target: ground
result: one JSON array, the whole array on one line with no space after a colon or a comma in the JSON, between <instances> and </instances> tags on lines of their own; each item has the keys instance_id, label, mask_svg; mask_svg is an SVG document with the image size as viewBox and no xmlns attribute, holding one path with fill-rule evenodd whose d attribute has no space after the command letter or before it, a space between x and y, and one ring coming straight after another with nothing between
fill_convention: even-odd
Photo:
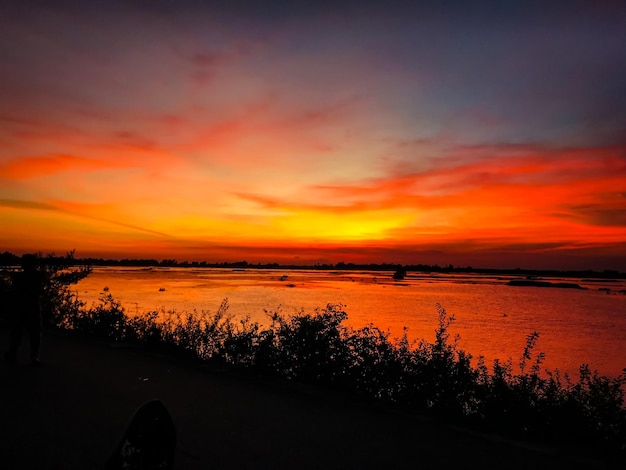
<instances>
[{"instance_id":1,"label":"ground","mask_svg":"<svg viewBox=\"0 0 626 470\"><path fill-rule=\"evenodd\" d=\"M46 331L41 367L32 367L27 360L27 344L23 344L18 365L1 364L0 372L0 469L101 469L136 408L152 398L160 398L169 409L177 430L176 469L283 469L480 468L538 469L603 467L599 459L574 458L570 451L534 446L447 426L406 411L354 402L342 396L308 388L225 373L137 350L70 336L61 332ZM0 347L6 348L7 331L0 328Z\"/></svg>"}]
</instances>

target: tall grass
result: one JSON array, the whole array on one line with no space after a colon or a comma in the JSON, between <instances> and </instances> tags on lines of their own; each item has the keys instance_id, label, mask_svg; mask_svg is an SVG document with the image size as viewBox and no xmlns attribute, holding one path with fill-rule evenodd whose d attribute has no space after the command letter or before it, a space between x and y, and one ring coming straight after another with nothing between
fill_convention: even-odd
<instances>
[{"instance_id":1,"label":"tall grass","mask_svg":"<svg viewBox=\"0 0 626 470\"><path fill-rule=\"evenodd\" d=\"M487 430L539 441L598 446L623 457L626 449L626 414L623 391L626 373L614 378L602 376L585 365L580 366L577 381L556 371L541 371L544 354L535 352L538 333L529 334L519 362L519 372L513 372L513 361L495 361L489 368L480 357L473 366L472 356L458 347L457 340L449 335L454 318L437 304L438 323L434 342L408 340L406 333L400 338L392 339L387 332L372 325L357 329L344 325L348 317L342 305L328 305L311 313L286 316L279 311L266 312L270 326L264 327L246 318L238 320L228 314L228 303L225 299L215 313L197 312L165 315L154 312L135 317L127 316L123 306L106 290L97 304L88 309L71 308L56 318L56 324L66 329L111 341L123 341L217 365L283 379L332 387L352 393L361 398L409 406L438 417Z\"/></svg>"}]
</instances>

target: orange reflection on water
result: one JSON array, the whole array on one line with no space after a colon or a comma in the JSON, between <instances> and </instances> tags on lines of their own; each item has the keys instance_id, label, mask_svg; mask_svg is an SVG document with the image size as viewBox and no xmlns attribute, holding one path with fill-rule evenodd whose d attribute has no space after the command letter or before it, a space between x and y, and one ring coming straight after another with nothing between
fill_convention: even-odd
<instances>
[{"instance_id":1,"label":"orange reflection on water","mask_svg":"<svg viewBox=\"0 0 626 470\"><path fill-rule=\"evenodd\" d=\"M405 280L395 282L389 272L247 270L172 268L96 268L93 274L78 284L78 296L89 304L95 302L104 287L125 306L128 314L135 315L151 310L180 312L198 310L216 312L223 299L228 298L230 314L239 317L248 316L266 327L270 321L265 311L281 310L284 314L294 314L302 310L310 312L329 303L342 303L349 316L347 325L358 328L371 323L384 330L389 330L392 337L399 337L407 326L409 338L433 341L437 320L436 303L441 304L455 319L450 333L460 335L459 346L475 356L484 355L488 365L495 359L513 358L514 366L518 364L527 335L535 331L541 334L536 350L546 352L545 367L575 374L580 364L585 363L605 374L618 375L626 365L626 296L616 293L626 287L624 282L580 282L587 290L506 286L509 278L472 275L425 275L410 273ZM607 295L602 289L611 289Z\"/></svg>"}]
</instances>

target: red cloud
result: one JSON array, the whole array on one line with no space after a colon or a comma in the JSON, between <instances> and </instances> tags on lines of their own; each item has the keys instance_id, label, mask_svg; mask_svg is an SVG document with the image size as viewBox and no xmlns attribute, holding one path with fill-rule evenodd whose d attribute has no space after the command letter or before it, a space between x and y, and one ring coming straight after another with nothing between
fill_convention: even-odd
<instances>
[{"instance_id":1,"label":"red cloud","mask_svg":"<svg viewBox=\"0 0 626 470\"><path fill-rule=\"evenodd\" d=\"M543 149L535 147L515 147L516 156L510 155L511 147L487 147L457 148L452 156L431 160L429 169L367 180L358 184L321 185L311 189L326 195L327 199L357 201L386 200L393 204L402 204L403 200L409 207L417 196L421 204L431 200L438 200L444 203L463 205L463 201L455 200L454 196L483 193L487 199L495 203L494 195L502 192L514 195L532 188L546 188L549 192L556 191L566 195L572 193L599 193L626 188L626 146L570 149ZM526 193L525 198L534 196Z\"/></svg>"},{"instance_id":2,"label":"red cloud","mask_svg":"<svg viewBox=\"0 0 626 470\"><path fill-rule=\"evenodd\" d=\"M527 247L522 253L539 249L542 253L604 246L609 251L626 238L626 196L626 161L623 147L592 148L549 150L529 147L515 150L520 153L515 157L493 155L497 149L491 148L479 161L470 161L458 155L432 162L430 168L422 171L367 180L356 184L315 186L304 190L287 200L255 194L236 194L265 208L276 210L283 209L295 214L301 211L342 214L369 213L373 211L379 214L414 213L414 223L388 229L384 237L369 244L391 243L419 247L445 245L448 251L456 247L467 252L491 250L498 253L508 246Z\"/></svg>"},{"instance_id":3,"label":"red cloud","mask_svg":"<svg viewBox=\"0 0 626 470\"><path fill-rule=\"evenodd\" d=\"M118 166L114 163L71 155L56 154L58 155L20 157L11 159L8 161L0 164L0 177L4 178L19 179L29 178L40 175L48 175L68 170L89 171L99 170Z\"/></svg>"}]
</instances>

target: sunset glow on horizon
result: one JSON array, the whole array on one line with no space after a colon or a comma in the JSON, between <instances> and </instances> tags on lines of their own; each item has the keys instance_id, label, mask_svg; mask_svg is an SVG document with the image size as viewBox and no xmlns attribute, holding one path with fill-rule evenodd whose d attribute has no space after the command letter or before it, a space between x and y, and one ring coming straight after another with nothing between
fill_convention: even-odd
<instances>
[{"instance_id":1,"label":"sunset glow on horizon","mask_svg":"<svg viewBox=\"0 0 626 470\"><path fill-rule=\"evenodd\" d=\"M0 251L64 253L75 248L78 257L139 258L303 264L348 262L458 265L480 267L626 270L626 28L626 9L621 2L571 3L560 5L481 3L470 9L438 2L430 8L405 4L385 8L376 2L324 8L315 3L267 9L244 3L229 7L194 1L110 2L100 8L77 2L0 5L0 225Z\"/></svg>"}]
</instances>

